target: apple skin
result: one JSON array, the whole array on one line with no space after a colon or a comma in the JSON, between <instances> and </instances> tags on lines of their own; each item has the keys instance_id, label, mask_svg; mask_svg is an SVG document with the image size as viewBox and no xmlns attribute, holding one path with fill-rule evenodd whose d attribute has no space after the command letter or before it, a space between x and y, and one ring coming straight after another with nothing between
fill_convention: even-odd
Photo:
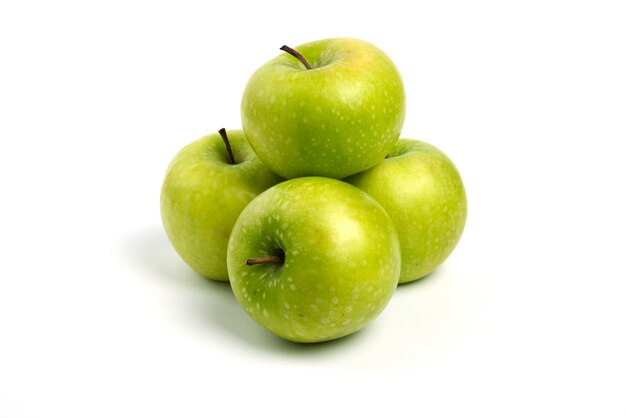
<instances>
[{"instance_id":1,"label":"apple skin","mask_svg":"<svg viewBox=\"0 0 626 418\"><path fill-rule=\"evenodd\" d=\"M383 206L395 224L400 240L402 256L402 267L400 283L406 283L422 278L433 271L446 260L456 246L463 232L467 214L467 200L464 186L459 173L450 159L436 147L421 141L405 139L400 139L388 157L380 164L369 170L344 179L348 183L352 184L369 194Z\"/></svg>"},{"instance_id":2,"label":"apple skin","mask_svg":"<svg viewBox=\"0 0 626 418\"><path fill-rule=\"evenodd\" d=\"M244 209L233 229L228 248L228 268L231 286L238 301L249 315L262 326L282 338L297 342L319 342L339 338L357 331L365 326L379 314L387 304L397 286L400 270L400 250L398 238L392 221L384 210L376 201L360 190L344 182L327 178L308 177L289 180L271 188L257 197ZM246 260L278 253L281 249L284 253L284 264L274 263L246 265Z\"/></svg>"},{"instance_id":3,"label":"apple skin","mask_svg":"<svg viewBox=\"0 0 626 418\"><path fill-rule=\"evenodd\" d=\"M405 115L405 92L399 72L387 55L377 47L362 40L347 38L332 38L304 44L294 48L306 58L313 68L309 70L291 54L283 53L260 67L250 78L244 92L241 105L242 125L250 144L260 159L272 170L285 178L308 176L321 176L339 179L370 168L381 162L399 138Z\"/></svg>"},{"instance_id":4,"label":"apple skin","mask_svg":"<svg viewBox=\"0 0 626 418\"><path fill-rule=\"evenodd\" d=\"M226 258L228 241L233 226L238 216L243 209L253 198L273 185L283 180L271 171L257 158L247 142L242 130L229 130L228 137L237 164L229 164L224 142L218 133L210 134L191 143L178 152L168 167L161 191L161 214L164 227L168 237L177 252L192 269L202 276L219 281L228 281Z\"/></svg>"}]
</instances>

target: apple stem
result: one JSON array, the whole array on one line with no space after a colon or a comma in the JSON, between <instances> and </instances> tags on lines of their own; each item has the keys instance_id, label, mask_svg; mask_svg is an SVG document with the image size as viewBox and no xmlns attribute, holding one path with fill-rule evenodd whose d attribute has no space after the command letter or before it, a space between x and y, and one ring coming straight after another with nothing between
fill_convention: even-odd
<instances>
[{"instance_id":1,"label":"apple stem","mask_svg":"<svg viewBox=\"0 0 626 418\"><path fill-rule=\"evenodd\" d=\"M227 151L229 164L234 164L236 163L232 150L230 143L227 136L225 128L222 128L218 131L221 136L224 142Z\"/></svg>"},{"instance_id":2,"label":"apple stem","mask_svg":"<svg viewBox=\"0 0 626 418\"><path fill-rule=\"evenodd\" d=\"M280 263L280 264L284 263L284 255L267 255L269 256L264 256L262 257L249 259L246 261L246 265L248 266L260 264L271 263Z\"/></svg>"},{"instance_id":3,"label":"apple stem","mask_svg":"<svg viewBox=\"0 0 626 418\"><path fill-rule=\"evenodd\" d=\"M290 54L298 59L306 68L307 69L312 69L312 68L308 62L304 57L304 56L294 49L286 45L283 45L280 49Z\"/></svg>"}]
</instances>

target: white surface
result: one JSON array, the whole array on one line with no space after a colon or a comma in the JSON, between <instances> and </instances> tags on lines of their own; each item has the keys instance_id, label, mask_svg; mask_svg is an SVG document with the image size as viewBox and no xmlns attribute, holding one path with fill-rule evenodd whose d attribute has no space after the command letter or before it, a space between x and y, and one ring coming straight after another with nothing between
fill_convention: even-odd
<instances>
[{"instance_id":1,"label":"white surface","mask_svg":"<svg viewBox=\"0 0 626 418\"><path fill-rule=\"evenodd\" d=\"M352 416L390 414L433 417L624 416L626 386L625 335L626 303L624 168L626 73L624 12L618 1L440 2L407 6L408 2L258 2L248 5L231 2L148 2L10 1L0 4L0 246L0 417L267 416ZM313 346L289 344L263 331L239 308L227 285L205 281L189 271L167 242L160 224L158 198L164 170L177 149L208 132L239 127L239 99L253 69L279 53L279 47L331 36L352 36L369 40L387 51L403 74L408 100L404 136L422 139L439 146L455 161L466 183L470 209L466 231L458 248L438 272L423 281L399 288L387 309L369 328L344 340Z\"/></svg>"}]
</instances>

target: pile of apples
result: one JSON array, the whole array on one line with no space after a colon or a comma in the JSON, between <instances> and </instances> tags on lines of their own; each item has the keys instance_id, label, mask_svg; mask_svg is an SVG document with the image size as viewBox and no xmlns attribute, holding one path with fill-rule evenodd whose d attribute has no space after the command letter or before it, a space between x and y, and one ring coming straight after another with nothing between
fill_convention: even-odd
<instances>
[{"instance_id":1,"label":"pile of apples","mask_svg":"<svg viewBox=\"0 0 626 418\"><path fill-rule=\"evenodd\" d=\"M239 303L255 321L281 338L299 342L320 342L343 337L365 327L386 307L398 284L414 281L431 273L448 257L460 239L466 221L467 203L462 179L452 162L438 148L417 140L399 139L405 116L405 94L400 74L390 58L376 46L358 39L334 38L304 44L294 49L283 46L285 52L260 67L249 80L242 99L241 110L243 130L221 130L187 145L176 155L167 170L161 193L161 214L166 233L179 255L196 272L212 280L229 281Z\"/></svg>"}]
</instances>

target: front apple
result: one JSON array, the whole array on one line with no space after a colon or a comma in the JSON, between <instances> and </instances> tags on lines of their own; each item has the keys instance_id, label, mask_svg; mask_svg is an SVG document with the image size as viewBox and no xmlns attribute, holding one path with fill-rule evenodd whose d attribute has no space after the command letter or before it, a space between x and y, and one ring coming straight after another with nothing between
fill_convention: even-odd
<instances>
[{"instance_id":1,"label":"front apple","mask_svg":"<svg viewBox=\"0 0 626 418\"><path fill-rule=\"evenodd\" d=\"M168 167L161 191L161 212L163 224L167 234L176 251L191 268L201 275L216 280L227 281L226 250L232 228L240 212L257 195L282 180L268 169L254 154L241 130L233 130L228 132L221 130L222 135L217 133L206 136L184 147L174 158Z\"/></svg>"},{"instance_id":2,"label":"front apple","mask_svg":"<svg viewBox=\"0 0 626 418\"><path fill-rule=\"evenodd\" d=\"M435 270L450 254L458 243L465 225L467 210L467 202L464 186L456 167L444 153L432 145L416 140L400 139L388 157L382 163L371 169L344 180L358 187L373 197L383 206L394 222L400 239L402 255L402 268L400 284L420 279Z\"/></svg>"},{"instance_id":3,"label":"front apple","mask_svg":"<svg viewBox=\"0 0 626 418\"><path fill-rule=\"evenodd\" d=\"M308 43L294 49L282 47L288 51L265 64L254 73L247 84L241 104L242 124L248 140L258 156L268 167L283 177L318 176L341 178L370 168L382 161L399 137L405 114L405 96L403 84L398 70L386 54L375 46L361 40L346 38L334 38ZM304 58L302 62L291 53Z\"/></svg>"},{"instance_id":4,"label":"front apple","mask_svg":"<svg viewBox=\"0 0 626 418\"><path fill-rule=\"evenodd\" d=\"M258 196L244 209L233 229L228 248L228 269L234 294L247 313L261 325L282 338L299 342L318 342L339 338L361 329L378 315L387 304L397 286L400 269L400 250L396 231L389 217L379 204L366 194L351 185L332 179L317 177L309 177L290 180L277 185Z\"/></svg>"}]
</instances>

